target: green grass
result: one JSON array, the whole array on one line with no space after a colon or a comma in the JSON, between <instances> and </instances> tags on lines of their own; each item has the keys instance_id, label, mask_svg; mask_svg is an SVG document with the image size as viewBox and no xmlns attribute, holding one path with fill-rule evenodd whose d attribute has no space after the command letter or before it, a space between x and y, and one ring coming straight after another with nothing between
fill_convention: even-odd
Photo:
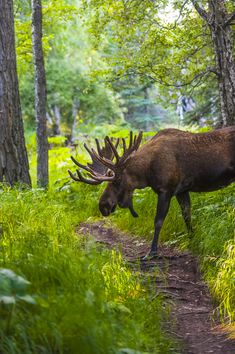
<instances>
[{"instance_id":1,"label":"green grass","mask_svg":"<svg viewBox=\"0 0 235 354\"><path fill-rule=\"evenodd\" d=\"M97 249L92 238L79 236L75 233L76 226L82 221L97 218L99 214L97 200L101 189L81 184L69 183L66 168L70 166L68 149L57 148L50 151L50 162L51 186L47 192L38 189L28 190L10 190L3 186L1 190L0 217L0 268L10 269L30 282L26 289L18 289L9 277L7 285L0 286L0 320L0 353L76 353L86 354L113 353L117 354L160 353L177 353L176 346L162 328L168 317L168 311L162 307L162 299L155 297L143 286L137 274L132 274L118 253ZM34 305L29 297L23 298L27 295L36 300ZM8 299L13 299L15 303L10 303Z\"/></svg>"},{"instance_id":2,"label":"green grass","mask_svg":"<svg viewBox=\"0 0 235 354\"><path fill-rule=\"evenodd\" d=\"M175 245L183 249L189 249L199 257L202 271L205 279L209 286L212 294L215 300L222 319L227 322L235 322L235 298L234 294L235 280L235 264L234 251L235 239L235 186L234 184L224 189L209 193L192 193L192 219L194 231L192 239L190 239L183 221L180 209L175 199L172 200L170 210L163 227L160 237L160 242L165 242L171 245ZM134 201L134 206L139 214L139 218L133 218L130 214L128 210L117 208L116 213L109 218L109 222L114 223L120 228L135 234L146 238L151 242L154 228L153 224L156 208L157 198L154 192L148 187L147 189L135 192ZM89 196L86 200L90 215L94 217L99 217L98 200L105 186L100 187L83 186ZM86 217L84 209L81 204L82 215L82 219ZM84 155L80 155L79 159L84 158ZM76 182L72 188L77 188ZM69 156L66 160L69 165ZM71 195L75 196L76 192Z\"/></svg>"},{"instance_id":3,"label":"green grass","mask_svg":"<svg viewBox=\"0 0 235 354\"><path fill-rule=\"evenodd\" d=\"M76 227L80 222L100 218L98 207L98 200L105 186L95 187L73 182L68 178L67 169L74 169L69 157L71 153L69 149L57 146L50 151L50 186L47 192L37 189L20 191L15 189L11 191L5 187L1 188L0 219L0 268L10 269L30 282L26 290L19 289L19 294L10 281L11 287L0 285L0 297L5 296L0 306L0 353L79 353L86 354L127 353L131 354L146 353L177 353L177 346L163 330L165 322L169 320L167 311L162 306L162 300L158 297L153 299L150 291L143 285L138 275L131 272L118 253L97 249L92 238L79 237L75 232ZM189 239L178 205L173 201L161 234L161 241L178 246L183 249L189 248L200 257L202 270L224 320L235 323L235 260L234 223L235 187L231 186L226 189L212 193L192 195L194 236ZM156 195L149 189L135 192L134 204L140 217L136 219L131 216L128 210L118 209L108 220L119 227L150 241L153 235L153 223L157 200ZM31 171L35 187L35 154L31 153ZM32 304L29 298L19 298L30 294L37 304ZM79 153L79 161L85 162L85 154ZM7 303L9 298L14 299L15 303ZM74 150L73 155L78 155Z\"/></svg>"},{"instance_id":4,"label":"green grass","mask_svg":"<svg viewBox=\"0 0 235 354\"><path fill-rule=\"evenodd\" d=\"M181 215L181 212L176 200L172 200L170 210L163 227L160 237L160 241L170 245L174 245L182 249L190 249L193 253L199 257L203 275L210 288L212 294L216 302L218 310L222 316L221 319L226 322L235 322L235 235L234 231L235 223L235 186L232 185L224 189L211 193L192 193L192 219L194 231L192 239L189 237ZM116 215L112 216L112 220L118 227L126 230L132 233L146 238L151 242L154 228L153 224L156 208L157 196L149 189L135 193L134 202L134 206L139 214L139 218L133 219L128 210L118 210Z\"/></svg>"}]
</instances>

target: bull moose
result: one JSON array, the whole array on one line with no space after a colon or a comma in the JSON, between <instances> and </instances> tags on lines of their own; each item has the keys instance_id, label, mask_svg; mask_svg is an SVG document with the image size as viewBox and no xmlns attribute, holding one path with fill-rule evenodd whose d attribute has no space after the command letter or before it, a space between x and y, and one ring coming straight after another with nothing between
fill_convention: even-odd
<instances>
[{"instance_id":1,"label":"bull moose","mask_svg":"<svg viewBox=\"0 0 235 354\"><path fill-rule=\"evenodd\" d=\"M204 133L194 133L173 129L165 129L156 134L153 138L140 147L142 132L134 137L131 131L128 146L123 138L123 153L120 157L117 150L118 140L116 144L107 136L105 140L105 145L102 149L99 142L96 138L97 149L90 149L85 143L84 145L93 161L85 166L81 164L72 157L73 162L81 169L87 172L86 178L78 169L76 175L68 171L73 180L94 185L107 181L108 184L99 201L99 208L102 215L107 216L114 212L117 205L122 208L128 208L134 217L138 216L134 209L132 199L134 190L151 187L158 196L157 209L154 223L155 227L154 236L148 256L157 256L157 246L159 234L168 211L171 199L175 196L180 206L188 231L192 232L191 219L191 204L189 192L204 192L213 191L224 187L235 181L235 126L218 129Z\"/></svg>"}]
</instances>

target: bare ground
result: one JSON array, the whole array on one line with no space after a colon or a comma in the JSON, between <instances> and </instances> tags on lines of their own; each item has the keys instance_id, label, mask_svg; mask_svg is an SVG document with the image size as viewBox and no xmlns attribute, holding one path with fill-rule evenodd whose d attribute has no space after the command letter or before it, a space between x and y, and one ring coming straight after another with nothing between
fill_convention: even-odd
<instances>
[{"instance_id":1,"label":"bare ground","mask_svg":"<svg viewBox=\"0 0 235 354\"><path fill-rule=\"evenodd\" d=\"M139 261L141 257L145 255L149 249L149 243L139 238L130 236L111 227L106 227L102 221L90 224L86 223L82 224L78 230L78 234L92 235L98 243L102 244L106 247L117 249L122 252L123 256L134 270L154 275L152 280L156 285L156 292L164 295L166 301L172 303L172 323L170 332L182 341L182 353L193 354L235 354L235 340L231 340L221 329L218 322L214 319L213 310L214 310L209 291L200 274L196 258L188 252L181 252L176 249L164 246L160 246L159 251L159 257L155 259L146 261ZM160 267L160 272L157 273L152 271Z\"/></svg>"}]
</instances>

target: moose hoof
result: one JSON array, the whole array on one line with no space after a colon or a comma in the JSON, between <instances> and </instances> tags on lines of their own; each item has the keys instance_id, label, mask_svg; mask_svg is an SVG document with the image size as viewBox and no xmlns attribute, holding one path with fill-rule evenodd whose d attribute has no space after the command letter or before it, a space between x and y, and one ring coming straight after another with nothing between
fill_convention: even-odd
<instances>
[{"instance_id":1,"label":"moose hoof","mask_svg":"<svg viewBox=\"0 0 235 354\"><path fill-rule=\"evenodd\" d=\"M153 260L151 259L157 258L157 251L154 252L150 251L150 253L149 253L145 256L141 258L142 261L146 261Z\"/></svg>"}]
</instances>

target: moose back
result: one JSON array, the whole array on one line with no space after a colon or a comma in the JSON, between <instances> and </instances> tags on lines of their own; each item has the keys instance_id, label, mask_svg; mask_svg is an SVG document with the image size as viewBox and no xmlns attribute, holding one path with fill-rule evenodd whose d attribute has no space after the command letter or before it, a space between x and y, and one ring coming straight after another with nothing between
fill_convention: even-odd
<instances>
[{"instance_id":1,"label":"moose back","mask_svg":"<svg viewBox=\"0 0 235 354\"><path fill-rule=\"evenodd\" d=\"M235 181L235 127L228 127L205 133L192 133L175 129L166 129L159 132L150 140L140 147L142 132L135 136L130 132L129 143L127 147L126 140L122 138L123 152L121 157L118 152L119 140L115 141L106 136L104 147L101 147L99 142L96 138L96 149L89 149L85 143L84 145L93 161L85 166L81 164L72 157L73 162L79 167L76 175L69 171L70 176L76 181L97 185L107 180L108 184L99 201L99 208L102 215L106 216L115 211L116 207L128 208L134 217L138 216L134 209L132 200L134 190L149 187L158 195L158 199L154 224L155 228L153 241L148 256L155 256L157 252L158 237L169 208L171 199L175 196L180 206L188 231L192 232L191 221L191 205L189 192L204 192L213 191L224 187ZM86 176L82 175L81 170L86 170Z\"/></svg>"}]
</instances>

